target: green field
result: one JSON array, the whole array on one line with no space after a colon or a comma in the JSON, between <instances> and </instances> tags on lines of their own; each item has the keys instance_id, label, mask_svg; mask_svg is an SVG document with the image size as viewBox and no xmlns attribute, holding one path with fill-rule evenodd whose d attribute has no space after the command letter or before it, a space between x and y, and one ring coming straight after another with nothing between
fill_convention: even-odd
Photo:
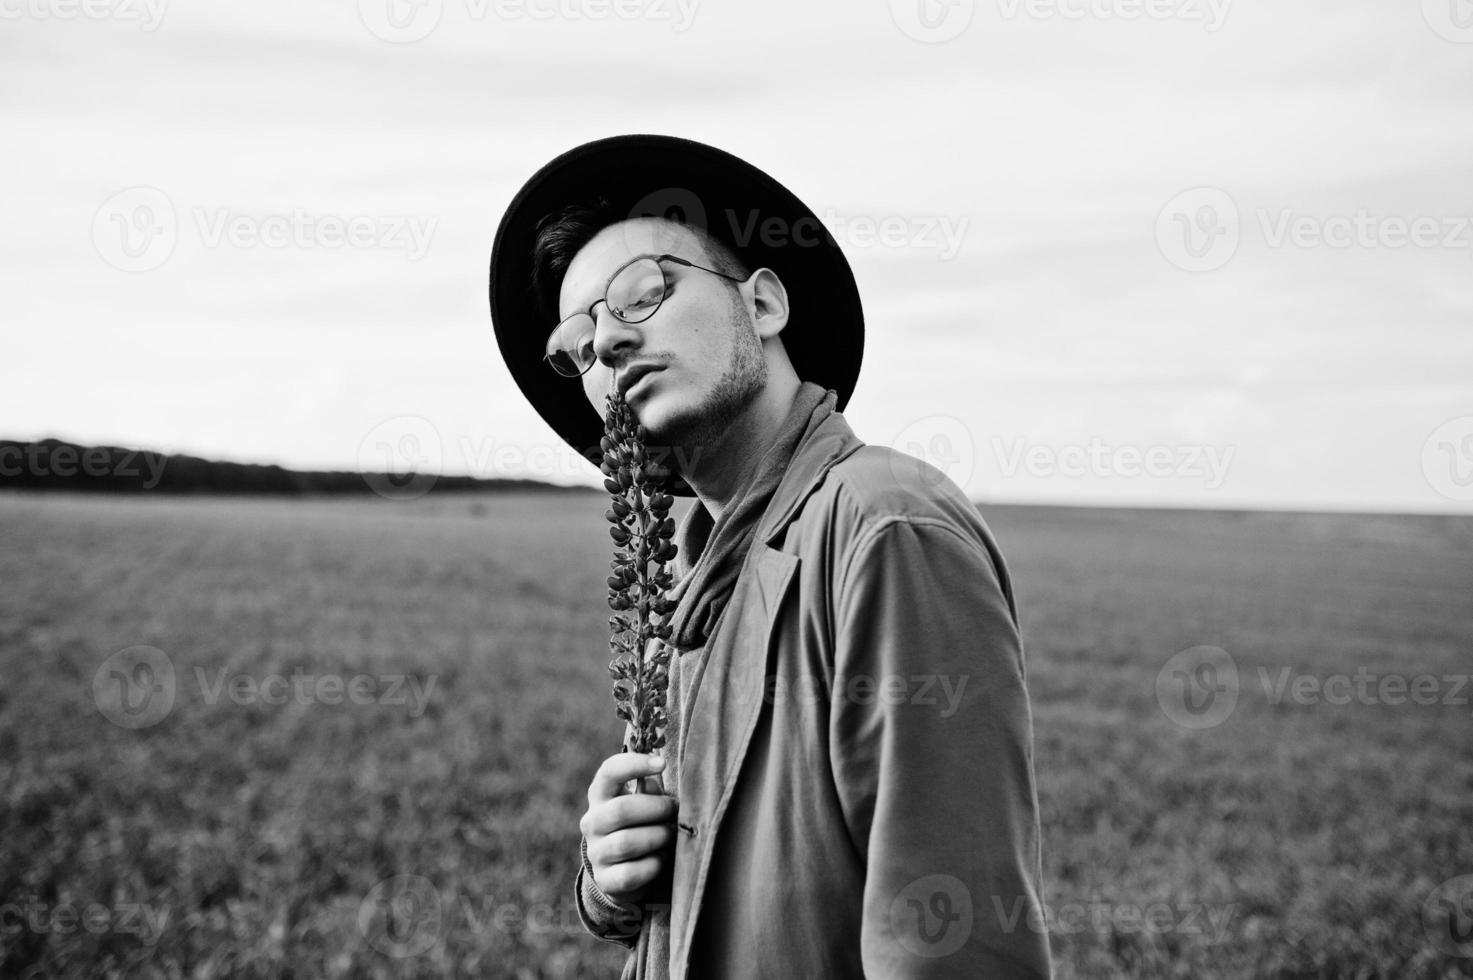
<instances>
[{"instance_id":1,"label":"green field","mask_svg":"<svg viewBox=\"0 0 1473 980\"><path fill-rule=\"evenodd\" d=\"M0 494L0 977L614 977L623 956L583 934L568 899L587 778L619 740L606 680L604 584L608 550L597 496L432 496L421 501L120 498ZM1473 869L1473 690L1453 686L1473 669L1473 523L1470 519L1085 510L985 507L1017 581L1033 700L1051 938L1060 977L1473 977L1473 962L1423 912L1435 889ZM1157 698L1157 674L1172 654L1201 645L1227 650L1240 670L1236 708L1219 726L1195 730L1173 723ZM172 708L155 724L133 730L115 723L104 660L137 645L161 650L174 669ZM1333 676L1436 677L1433 703L1329 703ZM317 681L358 675L381 686L352 698ZM1324 696L1290 695L1297 678Z\"/></svg>"}]
</instances>

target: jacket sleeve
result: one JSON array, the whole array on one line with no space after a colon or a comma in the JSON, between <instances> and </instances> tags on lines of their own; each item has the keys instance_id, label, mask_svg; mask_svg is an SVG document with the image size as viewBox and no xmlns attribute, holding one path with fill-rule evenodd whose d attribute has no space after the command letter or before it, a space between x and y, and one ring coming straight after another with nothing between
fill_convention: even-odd
<instances>
[{"instance_id":1,"label":"jacket sleeve","mask_svg":"<svg viewBox=\"0 0 1473 980\"><path fill-rule=\"evenodd\" d=\"M848 832L866 864L860 944L865 976L873 978L1027 978L1051 976L1050 952L1041 914L1041 851L1032 761L1031 724L1019 633L1000 560L982 529L934 517L890 517L856 536L834 602L835 688L830 724L831 762Z\"/></svg>"},{"instance_id":2,"label":"jacket sleeve","mask_svg":"<svg viewBox=\"0 0 1473 980\"><path fill-rule=\"evenodd\" d=\"M580 837L580 865L574 884L575 898L580 918L586 930L597 938L633 949L637 942L642 920L642 909L612 900L602 891L594 878L588 857L586 837Z\"/></svg>"}]
</instances>

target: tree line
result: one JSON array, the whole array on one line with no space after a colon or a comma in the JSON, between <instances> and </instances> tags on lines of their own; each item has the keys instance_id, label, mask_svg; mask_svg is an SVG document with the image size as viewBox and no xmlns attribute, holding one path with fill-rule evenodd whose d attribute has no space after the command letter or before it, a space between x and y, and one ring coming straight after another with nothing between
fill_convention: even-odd
<instances>
[{"instance_id":1,"label":"tree line","mask_svg":"<svg viewBox=\"0 0 1473 980\"><path fill-rule=\"evenodd\" d=\"M365 473L348 471L300 471L275 465L232 462L112 446L85 446L53 438L31 442L0 439L0 488L131 493L194 494L358 494L391 492L414 478L408 474ZM420 477L415 485L439 491L569 490L538 480L437 475Z\"/></svg>"}]
</instances>

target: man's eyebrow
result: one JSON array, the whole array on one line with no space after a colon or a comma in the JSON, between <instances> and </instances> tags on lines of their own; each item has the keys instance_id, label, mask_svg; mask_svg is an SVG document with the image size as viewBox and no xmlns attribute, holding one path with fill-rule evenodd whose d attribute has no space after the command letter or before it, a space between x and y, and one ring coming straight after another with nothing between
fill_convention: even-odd
<instances>
[{"instance_id":1,"label":"man's eyebrow","mask_svg":"<svg viewBox=\"0 0 1473 980\"><path fill-rule=\"evenodd\" d=\"M594 301L581 309L576 309L572 312L583 312L591 314L591 308L604 299L613 280L623 269L637 260L645 258L657 258L671 253L665 252L647 252L628 257L613 270L600 288ZM559 322L574 313L563 315L560 308L558 312Z\"/></svg>"}]
</instances>

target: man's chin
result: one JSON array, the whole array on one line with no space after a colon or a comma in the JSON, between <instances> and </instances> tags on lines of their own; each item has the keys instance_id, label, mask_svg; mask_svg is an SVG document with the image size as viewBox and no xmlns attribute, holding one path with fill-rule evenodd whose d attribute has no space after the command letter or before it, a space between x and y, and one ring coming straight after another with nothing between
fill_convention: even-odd
<instances>
[{"instance_id":1,"label":"man's chin","mask_svg":"<svg viewBox=\"0 0 1473 980\"><path fill-rule=\"evenodd\" d=\"M648 434L648 442L652 445L670 445L672 440L679 437L687 423L682 421L679 413L672 412L662 399L650 398L636 406L632 406L635 417L645 428Z\"/></svg>"},{"instance_id":2,"label":"man's chin","mask_svg":"<svg viewBox=\"0 0 1473 980\"><path fill-rule=\"evenodd\" d=\"M670 450L687 450L691 442L701 430L701 420L698 408L677 404L665 392L661 395L651 398L634 407L634 414L647 431L647 445Z\"/></svg>"}]
</instances>

